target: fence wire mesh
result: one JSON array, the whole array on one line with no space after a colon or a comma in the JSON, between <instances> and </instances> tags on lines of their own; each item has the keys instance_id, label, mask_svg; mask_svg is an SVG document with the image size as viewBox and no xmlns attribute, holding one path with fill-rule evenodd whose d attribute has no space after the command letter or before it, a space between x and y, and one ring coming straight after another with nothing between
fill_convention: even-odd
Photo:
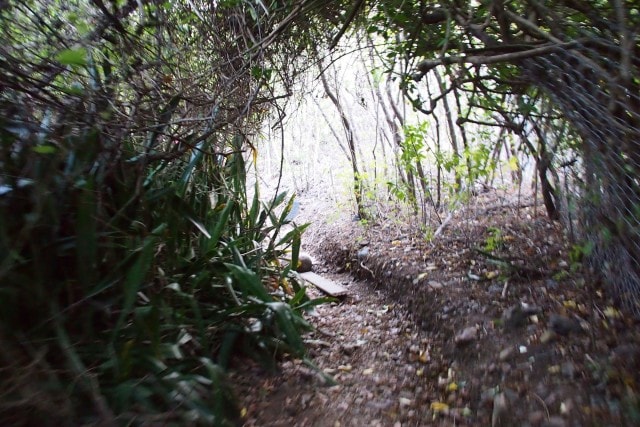
<instances>
[{"instance_id":1,"label":"fence wire mesh","mask_svg":"<svg viewBox=\"0 0 640 427\"><path fill-rule=\"evenodd\" d=\"M561 216L572 234L582 241L586 260L591 269L598 274L608 290L636 315L640 315L640 59L633 54L635 48L625 50L606 40L590 38L588 43L576 43L575 48L558 50L551 54L527 60L525 67L531 79L544 91L564 116L577 136L577 144L571 147L555 145L555 168L556 188L561 195Z\"/></svg>"}]
</instances>

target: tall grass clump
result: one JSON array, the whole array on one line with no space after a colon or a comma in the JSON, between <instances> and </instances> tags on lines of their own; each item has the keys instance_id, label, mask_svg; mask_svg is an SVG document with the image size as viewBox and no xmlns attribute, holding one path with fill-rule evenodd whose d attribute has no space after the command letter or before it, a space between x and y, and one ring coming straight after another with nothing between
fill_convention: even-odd
<instances>
[{"instance_id":1,"label":"tall grass clump","mask_svg":"<svg viewBox=\"0 0 640 427\"><path fill-rule=\"evenodd\" d=\"M177 2L112 2L108 7L78 2L8 1L0 12L0 88L0 343L0 425L156 424L231 424L238 415L224 377L225 368L240 354L270 363L277 354L305 355L300 333L308 327L301 312L312 304L282 258L286 254L295 266L304 227L286 224L294 197L283 194L262 202L257 187L247 188L247 160L257 155L249 139L261 122L251 105L270 102L262 79L229 20L232 12L253 20L260 18L237 2L222 2L202 15Z\"/></svg>"}]
</instances>

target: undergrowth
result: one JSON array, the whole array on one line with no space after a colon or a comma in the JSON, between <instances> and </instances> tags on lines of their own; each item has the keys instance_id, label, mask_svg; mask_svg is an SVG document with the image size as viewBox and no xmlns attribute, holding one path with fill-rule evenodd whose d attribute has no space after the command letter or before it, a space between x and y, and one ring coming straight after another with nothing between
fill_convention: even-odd
<instances>
[{"instance_id":1,"label":"undergrowth","mask_svg":"<svg viewBox=\"0 0 640 427\"><path fill-rule=\"evenodd\" d=\"M281 353L303 358L305 351L300 334L309 327L302 315L305 309L324 300L310 300L289 265L296 265L304 226L295 226L286 219L295 197L281 193L271 200L261 201L258 187L247 188L247 159L256 154L247 134L258 127L259 117L229 112L247 99L235 96L237 88L250 88L250 68L235 76L234 86L222 86L215 73L195 85L188 79L179 80L184 63L191 71L202 64L174 45L194 43L192 15L162 15L167 11L147 3L140 14L166 20L167 26L140 26L132 12L137 2L129 2L111 16L129 29L120 34L109 19L94 23L94 10L80 4L45 11L47 4L11 2L0 14L3 47L2 88L0 95L0 376L0 425L163 424L227 425L239 416L224 370L240 357L251 357L269 366ZM215 46L225 52L236 44L232 33L228 39L209 39L208 59L216 60ZM64 34L56 23L60 18L70 23ZM215 15L225 24L226 14ZM183 18L182 27L171 20Z\"/></svg>"}]
</instances>

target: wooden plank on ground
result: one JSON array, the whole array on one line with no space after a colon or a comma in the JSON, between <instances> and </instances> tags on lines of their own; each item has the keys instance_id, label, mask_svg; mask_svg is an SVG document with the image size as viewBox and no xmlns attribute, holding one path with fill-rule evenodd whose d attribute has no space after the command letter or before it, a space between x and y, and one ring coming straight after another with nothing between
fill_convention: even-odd
<instances>
[{"instance_id":1,"label":"wooden plank on ground","mask_svg":"<svg viewBox=\"0 0 640 427\"><path fill-rule=\"evenodd\" d=\"M328 295L336 297L346 295L349 291L344 287L335 282L325 278L313 272L305 272L300 274L301 277L315 286Z\"/></svg>"}]
</instances>

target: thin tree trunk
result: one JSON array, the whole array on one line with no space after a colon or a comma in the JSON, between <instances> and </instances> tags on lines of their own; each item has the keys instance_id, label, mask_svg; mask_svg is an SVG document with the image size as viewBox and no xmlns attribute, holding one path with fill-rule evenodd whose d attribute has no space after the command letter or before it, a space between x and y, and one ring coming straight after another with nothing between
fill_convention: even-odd
<instances>
[{"instance_id":1,"label":"thin tree trunk","mask_svg":"<svg viewBox=\"0 0 640 427\"><path fill-rule=\"evenodd\" d=\"M390 76L388 76L386 84L386 94L393 113L392 121L396 130L397 137L396 141L400 150L404 151L405 148L403 142L402 137L399 130L404 127L405 119L403 114L398 107L393 98L393 94L391 92L391 84ZM406 174L406 184L410 194L410 201L413 205L415 211L417 212L418 206L415 178L409 167L404 171ZM399 127L396 123L395 119L399 123ZM401 162L398 162L401 168L402 167Z\"/></svg>"},{"instance_id":2,"label":"thin tree trunk","mask_svg":"<svg viewBox=\"0 0 640 427\"><path fill-rule=\"evenodd\" d=\"M445 111L445 117L447 122L451 144L456 157L460 158L460 154L458 141L456 133L449 103L446 95L442 96L443 104ZM438 84L442 94L444 94L446 89L444 85L443 80L437 72L432 74L434 75ZM461 178L457 170L454 171L455 182L459 190L461 187Z\"/></svg>"},{"instance_id":3,"label":"thin tree trunk","mask_svg":"<svg viewBox=\"0 0 640 427\"><path fill-rule=\"evenodd\" d=\"M357 214L360 219L367 219L367 214L362 201L362 181L358 166L355 142L353 130L350 121L339 100L335 94L331 89L324 74L322 64L318 64L321 79L325 92L336 108L340 116L347 142L348 151L353 173L353 188L356 205Z\"/></svg>"},{"instance_id":4,"label":"thin tree trunk","mask_svg":"<svg viewBox=\"0 0 640 427\"><path fill-rule=\"evenodd\" d=\"M476 178L473 174L473 171L471 161L469 154L470 151L465 129L464 122L456 120L458 124L458 128L461 136L464 149L467 169L468 186L470 190L473 185ZM460 97L457 86L458 85L454 85L453 88L454 97L455 97L458 114L460 115L462 110L460 101Z\"/></svg>"},{"instance_id":5,"label":"thin tree trunk","mask_svg":"<svg viewBox=\"0 0 640 427\"><path fill-rule=\"evenodd\" d=\"M543 201L548 215L551 220L559 220L559 213L557 207L557 194L556 190L551 184L546 173L551 167L551 155L547 150L547 142L544 134L537 124L534 124L534 131L538 137L539 147L536 159L536 165L542 193Z\"/></svg>"}]
</instances>

